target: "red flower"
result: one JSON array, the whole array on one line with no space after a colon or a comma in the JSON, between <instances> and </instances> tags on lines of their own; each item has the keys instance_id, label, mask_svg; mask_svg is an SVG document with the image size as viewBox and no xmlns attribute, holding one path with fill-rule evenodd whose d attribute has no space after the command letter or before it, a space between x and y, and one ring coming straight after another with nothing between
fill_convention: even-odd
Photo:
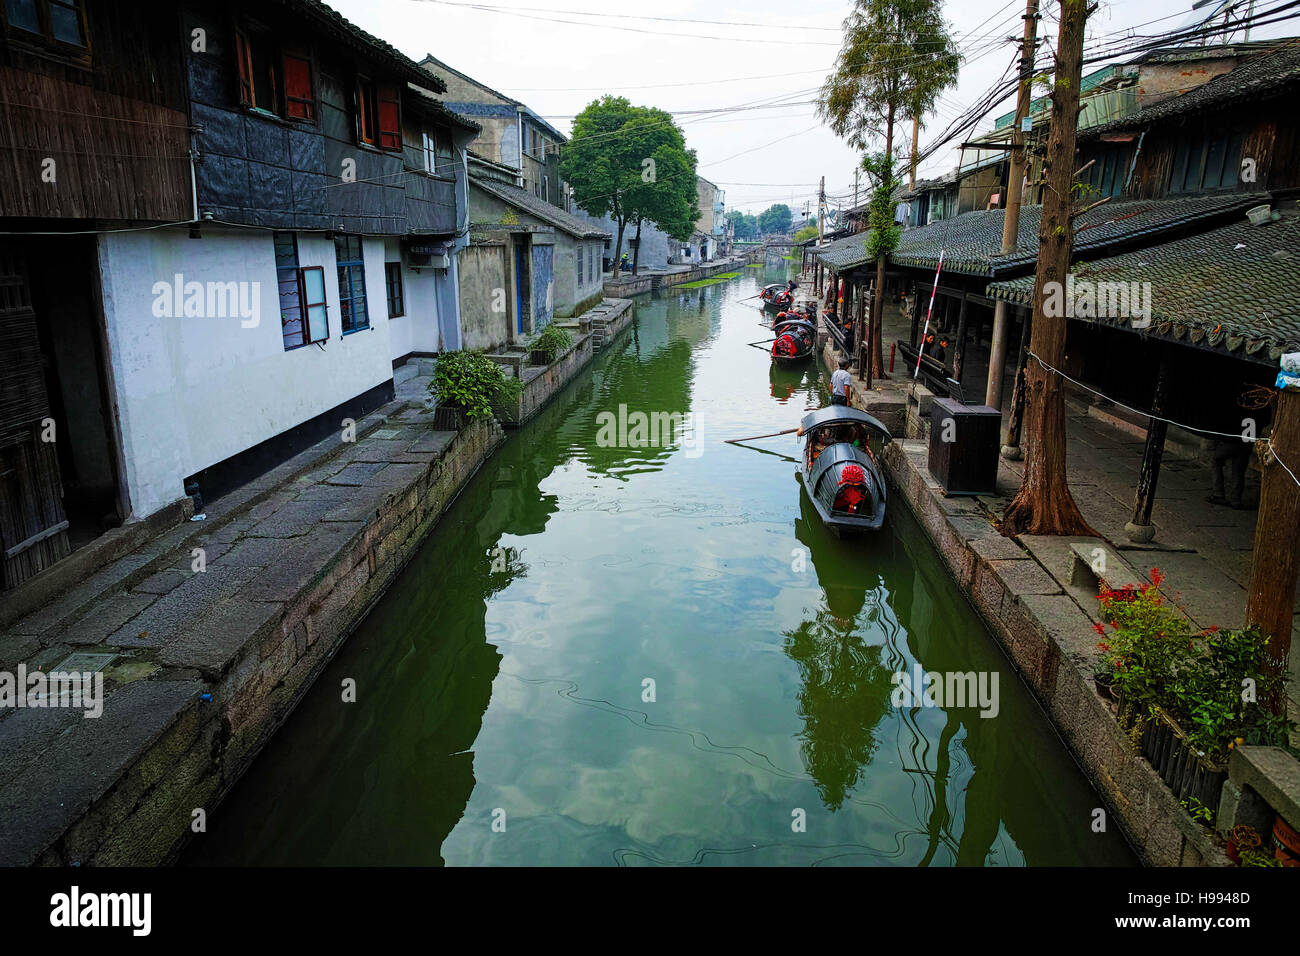
<instances>
[{"instance_id":1,"label":"red flower","mask_svg":"<svg viewBox=\"0 0 1300 956\"><path fill-rule=\"evenodd\" d=\"M1093 625L1094 630L1101 636L1105 636L1105 629L1104 625L1100 623L1097 623Z\"/></svg>"},{"instance_id":2,"label":"red flower","mask_svg":"<svg viewBox=\"0 0 1300 956\"><path fill-rule=\"evenodd\" d=\"M1162 583L1164 579L1164 576L1157 566L1151 569L1151 581L1154 586L1159 587Z\"/></svg>"},{"instance_id":3,"label":"red flower","mask_svg":"<svg viewBox=\"0 0 1300 956\"><path fill-rule=\"evenodd\" d=\"M1097 647L1104 652L1109 652L1111 648L1109 644L1105 642L1098 642Z\"/></svg>"}]
</instances>

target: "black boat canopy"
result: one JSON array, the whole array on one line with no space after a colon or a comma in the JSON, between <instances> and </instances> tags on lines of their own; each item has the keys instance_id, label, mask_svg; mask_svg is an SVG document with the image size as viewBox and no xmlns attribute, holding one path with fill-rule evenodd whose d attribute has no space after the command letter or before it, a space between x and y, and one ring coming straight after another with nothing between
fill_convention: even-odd
<instances>
[{"instance_id":1,"label":"black boat canopy","mask_svg":"<svg viewBox=\"0 0 1300 956\"><path fill-rule=\"evenodd\" d=\"M772 329L776 332L793 327L801 327L816 333L816 325L809 321L804 319L779 319Z\"/></svg>"},{"instance_id":2,"label":"black boat canopy","mask_svg":"<svg viewBox=\"0 0 1300 956\"><path fill-rule=\"evenodd\" d=\"M855 423L864 425L878 432L887 440L892 439L891 433L880 421L867 413L851 406L830 405L813 411L806 415L801 423L802 433L806 435L812 429L832 425Z\"/></svg>"}]
</instances>

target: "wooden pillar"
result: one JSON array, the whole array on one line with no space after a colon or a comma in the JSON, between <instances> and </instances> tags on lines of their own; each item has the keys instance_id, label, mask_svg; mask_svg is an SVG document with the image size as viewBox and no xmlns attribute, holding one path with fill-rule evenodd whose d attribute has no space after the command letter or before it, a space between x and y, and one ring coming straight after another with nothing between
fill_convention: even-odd
<instances>
[{"instance_id":1,"label":"wooden pillar","mask_svg":"<svg viewBox=\"0 0 1300 956\"><path fill-rule=\"evenodd\" d=\"M1257 517L1245 620L1268 638L1271 670L1285 674L1290 647L1298 566L1296 541L1300 531L1300 487L1286 469L1300 476L1300 391L1285 389L1278 391L1270 453L1261 454L1263 473L1260 502ZM1286 696L1284 689L1268 702L1275 713L1285 713Z\"/></svg>"},{"instance_id":2,"label":"wooden pillar","mask_svg":"<svg viewBox=\"0 0 1300 956\"><path fill-rule=\"evenodd\" d=\"M963 294L959 308L957 339L953 368L953 377L960 383L962 379L962 373L964 362L967 332L968 298Z\"/></svg>"},{"instance_id":3,"label":"wooden pillar","mask_svg":"<svg viewBox=\"0 0 1300 956\"><path fill-rule=\"evenodd\" d=\"M915 347L919 349L920 345L918 338L921 332L921 326L923 309L922 302L922 288L920 283L916 283L915 288L912 319L911 323L910 342Z\"/></svg>"},{"instance_id":4,"label":"wooden pillar","mask_svg":"<svg viewBox=\"0 0 1300 956\"><path fill-rule=\"evenodd\" d=\"M863 296L863 306L860 310L858 320L859 333L855 338L855 350L858 356L859 374L863 381L865 390L870 391L873 386L873 372L871 351L872 337L872 315L875 308L868 308L869 296Z\"/></svg>"},{"instance_id":5,"label":"wooden pillar","mask_svg":"<svg viewBox=\"0 0 1300 956\"><path fill-rule=\"evenodd\" d=\"M1022 456L1020 445L1021 429L1025 409L1027 384L1026 375L1031 327L1031 313L1027 310L1021 309L1021 332L1016 374L1014 382L1013 394L1007 432L1007 442L1001 450L1001 456L1009 460L1020 460Z\"/></svg>"},{"instance_id":6,"label":"wooden pillar","mask_svg":"<svg viewBox=\"0 0 1300 956\"><path fill-rule=\"evenodd\" d=\"M1162 352L1158 368L1151 409L1152 415L1148 422L1146 443L1136 491L1133 518L1125 527L1126 533L1130 540L1139 543L1147 543L1154 539L1155 529L1150 520L1155 498L1167 431L1167 423L1162 418L1167 399L1169 374L1167 353Z\"/></svg>"}]
</instances>

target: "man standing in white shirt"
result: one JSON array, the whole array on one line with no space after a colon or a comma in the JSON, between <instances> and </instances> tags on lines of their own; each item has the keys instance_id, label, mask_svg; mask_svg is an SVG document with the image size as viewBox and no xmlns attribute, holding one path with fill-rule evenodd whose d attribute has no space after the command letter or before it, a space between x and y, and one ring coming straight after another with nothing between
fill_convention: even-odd
<instances>
[{"instance_id":1,"label":"man standing in white shirt","mask_svg":"<svg viewBox=\"0 0 1300 956\"><path fill-rule=\"evenodd\" d=\"M851 378L848 368L850 363L848 358L842 355L838 361L838 369L831 375L831 405L849 405L849 391L851 383Z\"/></svg>"}]
</instances>

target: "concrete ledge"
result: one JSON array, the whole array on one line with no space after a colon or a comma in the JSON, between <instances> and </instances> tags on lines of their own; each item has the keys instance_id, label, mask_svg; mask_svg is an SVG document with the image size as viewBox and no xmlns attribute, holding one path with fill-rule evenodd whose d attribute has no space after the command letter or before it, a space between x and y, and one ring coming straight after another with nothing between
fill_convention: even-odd
<instances>
[{"instance_id":1,"label":"concrete ledge","mask_svg":"<svg viewBox=\"0 0 1300 956\"><path fill-rule=\"evenodd\" d=\"M1271 827L1274 812L1294 829L1300 830L1300 762L1280 747L1247 746L1232 749L1229 757L1228 772L1216 818L1216 825L1221 833L1226 833L1238 824L1251 825L1262 835L1267 835Z\"/></svg>"},{"instance_id":2,"label":"concrete ledge","mask_svg":"<svg viewBox=\"0 0 1300 956\"><path fill-rule=\"evenodd\" d=\"M595 336L591 333L580 333L574 336L573 348L542 369L525 369L523 373L524 390L516 404L509 408L497 408L496 418L506 427L517 427L532 418L544 406L567 386L593 359L595 352ZM602 349L629 326L635 314L633 303L626 299L603 300L609 305L587 312L584 317L588 322L604 320L605 325Z\"/></svg>"},{"instance_id":3,"label":"concrete ledge","mask_svg":"<svg viewBox=\"0 0 1300 956\"><path fill-rule=\"evenodd\" d=\"M1091 679L1099 653L1091 615L1075 600L1067 583L1074 554L1069 542L1053 538L1047 564L1035 554L1034 547L1000 536L977 499L953 506L926 469L925 442L914 440L887 444L882 460L892 486L905 498L950 571L1036 697L1142 859L1152 865L1231 865L1215 837L1189 817L1152 767L1136 751L1116 721L1110 704L1098 695Z\"/></svg>"}]
</instances>

